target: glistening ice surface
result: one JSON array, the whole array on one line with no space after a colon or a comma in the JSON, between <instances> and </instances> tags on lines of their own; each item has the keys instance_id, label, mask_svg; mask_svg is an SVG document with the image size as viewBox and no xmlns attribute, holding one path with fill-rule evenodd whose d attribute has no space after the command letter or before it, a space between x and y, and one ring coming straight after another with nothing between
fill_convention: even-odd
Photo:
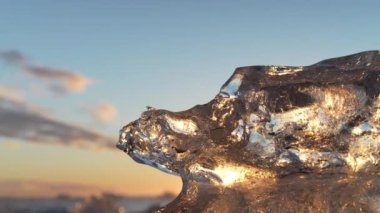
<instances>
[{"instance_id":1,"label":"glistening ice surface","mask_svg":"<svg viewBox=\"0 0 380 213\"><path fill-rule=\"evenodd\" d=\"M158 211L169 212L328 212L380 212L380 55L379 51L370 51L348 56L325 60L313 65L301 67L281 66L254 66L237 68L233 75L222 87L219 94L207 104L195 106L187 111L173 112L151 108L142 114L141 118L121 128L119 147L137 162L149 165L168 173L181 176L184 184L181 194L171 204Z\"/></svg>"}]
</instances>

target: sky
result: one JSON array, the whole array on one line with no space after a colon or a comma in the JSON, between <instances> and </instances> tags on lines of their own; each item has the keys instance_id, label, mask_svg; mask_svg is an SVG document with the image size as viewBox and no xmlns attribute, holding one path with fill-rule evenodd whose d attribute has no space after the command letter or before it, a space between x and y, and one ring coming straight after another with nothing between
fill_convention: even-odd
<instances>
[{"instance_id":1,"label":"sky","mask_svg":"<svg viewBox=\"0 0 380 213\"><path fill-rule=\"evenodd\" d=\"M124 153L115 148L120 127L138 118L147 105L174 111L181 111L209 101L217 94L221 86L229 77L236 67L267 64L282 65L309 65L324 59L363 51L380 49L380 2L375 0L295 1L241 1L173 1L123 1L79 1L75 0L59 1L37 0L32 2L19 0L11 1L0 0L0 196L25 197L49 197L64 193L77 196L86 196L102 192L110 192L136 196L145 195L154 196L166 192L178 193L181 188L181 179L134 162Z\"/></svg>"}]
</instances>

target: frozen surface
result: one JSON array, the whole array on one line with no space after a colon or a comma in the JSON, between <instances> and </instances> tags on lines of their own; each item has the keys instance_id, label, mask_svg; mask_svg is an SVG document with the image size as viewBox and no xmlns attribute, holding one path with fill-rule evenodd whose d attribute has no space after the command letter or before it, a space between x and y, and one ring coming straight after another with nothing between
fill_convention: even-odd
<instances>
[{"instance_id":1,"label":"frozen surface","mask_svg":"<svg viewBox=\"0 0 380 213\"><path fill-rule=\"evenodd\" d=\"M143 113L141 118L122 128L118 146L137 162L146 164L166 172L181 176L184 186L180 196L161 211L172 212L299 212L379 212L380 188L380 57L379 51L369 51L352 55L325 60L310 66L299 67L285 66L255 66L238 68L231 77L222 87L219 94L207 104L198 105L188 110L179 112L151 109Z\"/></svg>"}]
</instances>

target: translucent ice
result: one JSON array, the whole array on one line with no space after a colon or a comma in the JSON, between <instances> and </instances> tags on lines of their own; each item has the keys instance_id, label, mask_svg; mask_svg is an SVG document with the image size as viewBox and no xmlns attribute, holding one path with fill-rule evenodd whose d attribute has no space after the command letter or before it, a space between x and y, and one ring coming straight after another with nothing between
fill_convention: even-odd
<instances>
[{"instance_id":1,"label":"translucent ice","mask_svg":"<svg viewBox=\"0 0 380 213\"><path fill-rule=\"evenodd\" d=\"M352 55L325 60L310 66L298 67L276 66L254 66L237 68L233 75L223 86L219 94L207 104L197 105L186 111L178 112L150 109L142 114L141 118L123 127L120 133L120 141L117 146L138 162L152 166L165 172L181 176L183 183L182 192L174 201L163 209L164 212L361 212L379 212L380 188L380 56L379 51L369 51Z\"/></svg>"}]
</instances>

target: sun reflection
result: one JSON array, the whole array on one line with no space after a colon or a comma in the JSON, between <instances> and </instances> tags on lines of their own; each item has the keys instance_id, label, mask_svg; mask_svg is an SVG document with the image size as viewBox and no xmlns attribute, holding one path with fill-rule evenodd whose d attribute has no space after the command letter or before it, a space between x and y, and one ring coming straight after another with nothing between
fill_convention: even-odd
<instances>
[{"instance_id":1,"label":"sun reflection","mask_svg":"<svg viewBox=\"0 0 380 213\"><path fill-rule=\"evenodd\" d=\"M223 185L227 186L239 182L243 181L245 178L246 173L246 169L242 168L243 167L225 166L219 166L215 168L214 172L222 181Z\"/></svg>"}]
</instances>

